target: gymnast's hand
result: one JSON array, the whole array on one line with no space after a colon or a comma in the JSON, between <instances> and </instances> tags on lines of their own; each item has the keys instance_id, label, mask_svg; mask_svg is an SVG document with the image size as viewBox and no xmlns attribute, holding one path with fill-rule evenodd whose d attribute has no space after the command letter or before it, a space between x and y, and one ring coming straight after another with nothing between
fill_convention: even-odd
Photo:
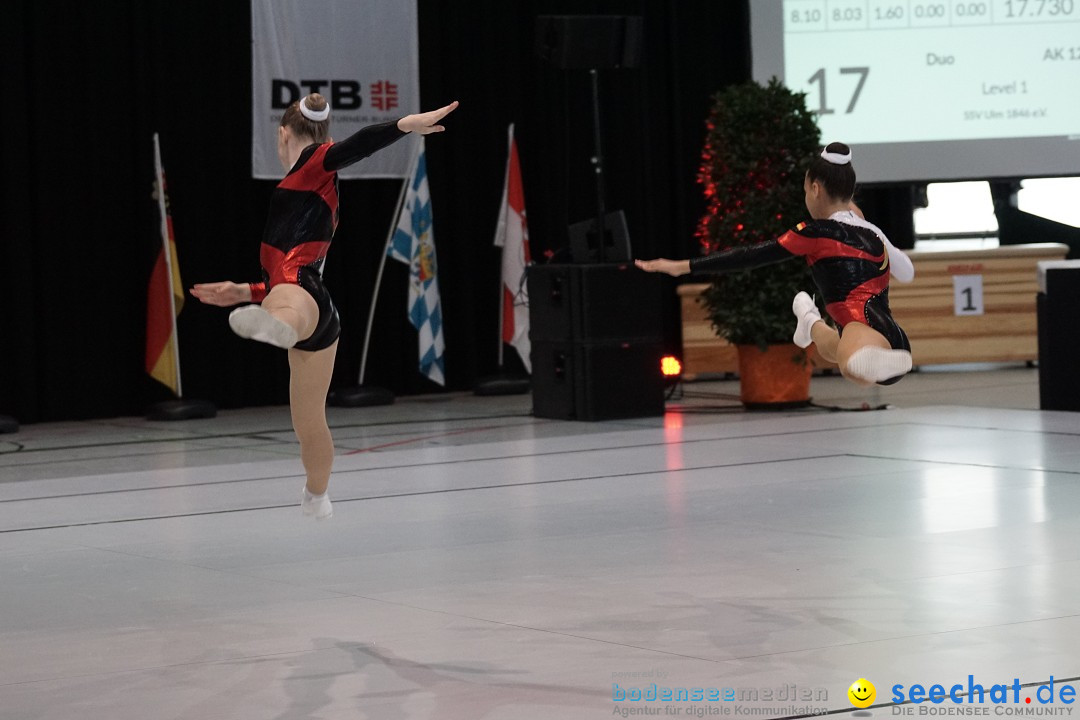
<instances>
[{"instance_id":1,"label":"gymnast's hand","mask_svg":"<svg viewBox=\"0 0 1080 720\"><path fill-rule=\"evenodd\" d=\"M636 267L648 272L662 272L676 277L690 273L689 260L671 260L662 258L653 260L635 260Z\"/></svg>"},{"instance_id":2,"label":"gymnast's hand","mask_svg":"<svg viewBox=\"0 0 1080 720\"><path fill-rule=\"evenodd\" d=\"M397 128L403 132L415 132L423 135L445 131L445 128L437 123L443 118L458 107L458 100L435 111L405 116L397 122Z\"/></svg>"},{"instance_id":3,"label":"gymnast's hand","mask_svg":"<svg viewBox=\"0 0 1080 720\"><path fill-rule=\"evenodd\" d=\"M251 287L246 284L239 284L228 281L212 283L197 284L192 287L191 294L202 302L207 304L225 307L251 301Z\"/></svg>"}]
</instances>

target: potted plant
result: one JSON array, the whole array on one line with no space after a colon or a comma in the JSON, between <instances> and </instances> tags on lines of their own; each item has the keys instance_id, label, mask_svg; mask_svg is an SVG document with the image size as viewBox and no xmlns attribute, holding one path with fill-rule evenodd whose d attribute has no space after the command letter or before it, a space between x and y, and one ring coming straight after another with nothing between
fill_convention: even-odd
<instances>
[{"instance_id":1,"label":"potted plant","mask_svg":"<svg viewBox=\"0 0 1080 720\"><path fill-rule=\"evenodd\" d=\"M774 78L766 87L755 82L731 86L717 93L707 123L707 134L699 177L708 204L696 234L706 254L731 246L753 244L778 237L808 216L804 201L803 177L809 160L820 145L820 134L813 115L806 107L805 94L792 92ZM805 351L791 343L795 320L790 307L797 291L814 287L806 261L795 257L791 261L747 271L716 276L702 298L716 332L738 347L742 402L748 407L789 407L808 404L811 367Z\"/></svg>"}]
</instances>

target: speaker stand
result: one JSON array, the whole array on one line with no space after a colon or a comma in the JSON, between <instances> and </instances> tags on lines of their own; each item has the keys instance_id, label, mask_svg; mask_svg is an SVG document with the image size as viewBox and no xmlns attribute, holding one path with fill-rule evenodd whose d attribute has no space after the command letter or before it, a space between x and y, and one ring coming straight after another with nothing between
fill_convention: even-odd
<instances>
[{"instance_id":1,"label":"speaker stand","mask_svg":"<svg viewBox=\"0 0 1080 720\"><path fill-rule=\"evenodd\" d=\"M596 221L596 234L599 256L598 260L601 264L605 262L605 229L604 225L605 211L604 167L601 130L599 84L599 71L593 67L590 71L593 112L593 120L595 155L591 159L594 169L596 181L597 210Z\"/></svg>"},{"instance_id":2,"label":"speaker stand","mask_svg":"<svg viewBox=\"0 0 1080 720\"><path fill-rule=\"evenodd\" d=\"M513 376L504 372L497 375L481 378L477 383L474 389L474 394L478 396L496 396L525 394L531 391L532 387L530 376Z\"/></svg>"}]
</instances>

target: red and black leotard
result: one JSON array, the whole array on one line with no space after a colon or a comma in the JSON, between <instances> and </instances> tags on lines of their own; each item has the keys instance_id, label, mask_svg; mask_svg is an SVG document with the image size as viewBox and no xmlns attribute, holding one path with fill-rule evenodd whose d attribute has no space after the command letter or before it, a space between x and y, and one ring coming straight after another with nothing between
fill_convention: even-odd
<instances>
[{"instance_id":1,"label":"red and black leotard","mask_svg":"<svg viewBox=\"0 0 1080 720\"><path fill-rule=\"evenodd\" d=\"M293 167L274 190L260 250L263 282L250 284L253 302L261 302L273 286L282 283L298 284L312 294L319 307L320 315L316 330L310 337L295 345L299 350L318 350L330 346L340 334L340 325L336 310L322 281L322 267L338 222L338 170L365 158L407 135L397 128L396 121L363 128L342 142L311 145L304 149Z\"/></svg>"},{"instance_id":2,"label":"red and black leotard","mask_svg":"<svg viewBox=\"0 0 1080 720\"><path fill-rule=\"evenodd\" d=\"M805 257L818 288L826 303L826 310L842 331L849 322L862 322L882 334L894 349L911 350L906 335L891 316L888 304L888 287L890 275L887 249L873 230L828 219L802 223L779 238L754 245L729 248L714 254L690 260L691 271L695 273L712 273L748 269L778 262L797 256Z\"/></svg>"}]
</instances>

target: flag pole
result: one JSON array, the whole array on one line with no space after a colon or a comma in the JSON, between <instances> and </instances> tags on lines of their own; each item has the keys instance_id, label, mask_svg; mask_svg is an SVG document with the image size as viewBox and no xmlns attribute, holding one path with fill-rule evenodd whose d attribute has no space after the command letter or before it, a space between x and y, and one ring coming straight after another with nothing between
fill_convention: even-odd
<instances>
[{"instance_id":1,"label":"flag pole","mask_svg":"<svg viewBox=\"0 0 1080 720\"><path fill-rule=\"evenodd\" d=\"M182 399L183 395L181 380L177 318L175 303L175 291L173 284L172 254L169 240L167 211L165 197L166 190L160 150L159 135L156 131L153 136L156 179L158 183L158 204L160 220L160 227L169 293L170 314L172 329L172 339L177 387L176 393L178 399Z\"/></svg>"},{"instance_id":2,"label":"flag pole","mask_svg":"<svg viewBox=\"0 0 1080 720\"><path fill-rule=\"evenodd\" d=\"M530 380L526 378L506 376L504 365L504 356L503 326L505 319L505 291L501 269L500 271L498 303L499 311L497 370L496 375L479 379L474 387L474 394L482 396L521 394L529 392L531 388ZM509 198L509 181L512 159L514 126L512 122L508 127L507 158L502 199L500 206L500 216L497 222L496 241L502 238L501 253L506 254L507 217Z\"/></svg>"},{"instance_id":3,"label":"flag pole","mask_svg":"<svg viewBox=\"0 0 1080 720\"><path fill-rule=\"evenodd\" d=\"M155 173L158 190L158 207L160 219L160 226L168 289L174 359L174 364L176 371L176 399L157 403L150 407L147 413L148 420L163 421L171 421L215 418L217 410L216 406L209 401L184 399L182 392L179 350L179 338L175 296L173 282L172 247L169 230L169 220L166 203L166 184L161 156L159 135L156 131L153 135Z\"/></svg>"},{"instance_id":4,"label":"flag pole","mask_svg":"<svg viewBox=\"0 0 1080 720\"><path fill-rule=\"evenodd\" d=\"M504 185L502 201L500 205L500 211L502 215L497 224L497 236L501 233L503 237L503 245L500 253L505 253L506 215L508 204L509 177L513 142L513 134L514 126L512 122L508 127L507 158L506 169L504 175ZM498 302L499 312L498 341L497 368L501 372L504 365L504 344L502 336L505 310L503 280L500 272Z\"/></svg>"},{"instance_id":5,"label":"flag pole","mask_svg":"<svg viewBox=\"0 0 1080 720\"><path fill-rule=\"evenodd\" d=\"M393 394L384 388L364 387L364 381L377 300L386 263L389 248L396 230L409 185L413 178L414 172L423 144L423 137L421 136L409 165L409 169L401 187L385 242L383 246L369 310L361 356L361 360L357 387L338 389L329 392L328 401L335 406L355 407L393 404Z\"/></svg>"},{"instance_id":6,"label":"flag pole","mask_svg":"<svg viewBox=\"0 0 1080 720\"><path fill-rule=\"evenodd\" d=\"M358 385L363 385L366 368L366 363L374 318L377 299L380 288L389 248L399 220L400 214L406 195L409 183L412 179L412 174L419 152L414 150L414 157L410 164L409 172L402 184L384 245L374 287L365 334L358 381ZM416 147L420 148L423 139Z\"/></svg>"},{"instance_id":7,"label":"flag pole","mask_svg":"<svg viewBox=\"0 0 1080 720\"><path fill-rule=\"evenodd\" d=\"M498 336L497 368L501 373L504 363L504 353L502 331L504 320L504 314L505 308L504 295L505 291L500 276L498 304L499 308L498 319L499 324L498 329Z\"/></svg>"}]
</instances>

